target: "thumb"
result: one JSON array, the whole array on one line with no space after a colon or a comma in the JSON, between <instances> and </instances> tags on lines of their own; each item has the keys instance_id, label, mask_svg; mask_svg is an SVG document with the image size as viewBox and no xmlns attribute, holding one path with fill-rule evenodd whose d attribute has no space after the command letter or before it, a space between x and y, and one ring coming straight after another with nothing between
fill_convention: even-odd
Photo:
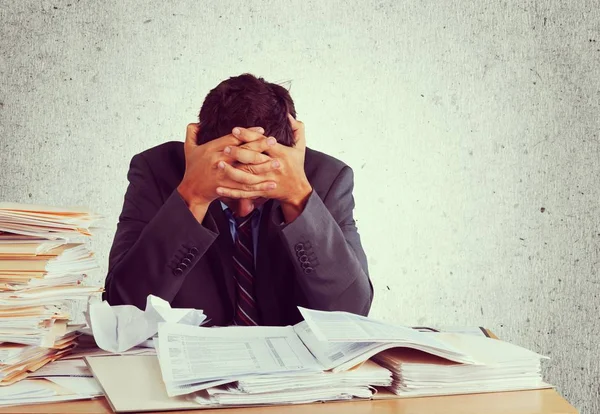
<instances>
[{"instance_id":1,"label":"thumb","mask_svg":"<svg viewBox=\"0 0 600 414\"><path fill-rule=\"evenodd\" d=\"M306 146L305 137L305 128L304 123L295 119L292 115L288 113L288 117L293 133L295 143L296 147L301 147L301 148Z\"/></svg>"},{"instance_id":2,"label":"thumb","mask_svg":"<svg viewBox=\"0 0 600 414\"><path fill-rule=\"evenodd\" d=\"M198 146L197 141L197 137L200 127L200 123L191 123L187 125L186 138L184 144L184 149L186 157L188 156L189 152Z\"/></svg>"}]
</instances>

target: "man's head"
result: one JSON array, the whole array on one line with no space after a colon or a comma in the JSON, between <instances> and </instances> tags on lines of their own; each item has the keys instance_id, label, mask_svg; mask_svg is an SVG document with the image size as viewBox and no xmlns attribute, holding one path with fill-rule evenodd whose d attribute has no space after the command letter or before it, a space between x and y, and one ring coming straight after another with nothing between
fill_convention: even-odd
<instances>
[{"instance_id":1,"label":"man's head","mask_svg":"<svg viewBox=\"0 0 600 414\"><path fill-rule=\"evenodd\" d=\"M294 146L294 138L288 115L296 116L294 104L288 91L282 86L267 82L262 78L258 78L250 74L244 74L224 81L209 92L204 101L199 114L200 127L197 136L197 143L201 145L207 142L231 133L232 129L236 127L248 128L253 127L263 127L265 136L274 136L279 143L288 146ZM244 217L267 200L261 198L252 200L248 199L232 199L221 197L220 200L226 204L237 216Z\"/></svg>"},{"instance_id":2,"label":"man's head","mask_svg":"<svg viewBox=\"0 0 600 414\"><path fill-rule=\"evenodd\" d=\"M283 145L290 146L294 144L293 133L287 115L289 113L296 118L296 113L293 102L288 91L282 86L267 82L262 78L258 78L250 74L244 74L224 81L209 92L205 99L199 114L200 127L197 139L198 144L202 144L230 133L234 127L262 127L265 131L265 136L273 136Z\"/></svg>"}]
</instances>

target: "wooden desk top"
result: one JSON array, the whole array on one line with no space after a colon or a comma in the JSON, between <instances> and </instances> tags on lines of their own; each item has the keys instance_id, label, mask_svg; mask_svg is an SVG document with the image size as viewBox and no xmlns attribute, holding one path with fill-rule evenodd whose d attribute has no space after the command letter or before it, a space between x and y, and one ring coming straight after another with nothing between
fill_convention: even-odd
<instances>
[{"instance_id":1,"label":"wooden desk top","mask_svg":"<svg viewBox=\"0 0 600 414\"><path fill-rule=\"evenodd\" d=\"M304 405L276 406L245 408L200 410L169 412L173 413L204 414L274 414L278 413L295 414L357 414L361 413L376 414L519 414L578 414L577 410L568 403L553 389L500 393L420 398L366 401L328 403ZM105 398L100 399L60 403L0 408L0 413L30 414L76 414L80 413L103 414L113 413Z\"/></svg>"}]
</instances>

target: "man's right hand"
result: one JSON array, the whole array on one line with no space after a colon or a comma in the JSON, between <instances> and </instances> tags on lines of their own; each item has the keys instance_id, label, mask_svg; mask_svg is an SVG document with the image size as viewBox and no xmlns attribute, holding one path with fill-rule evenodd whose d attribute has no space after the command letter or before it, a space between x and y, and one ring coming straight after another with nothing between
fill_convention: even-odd
<instances>
[{"instance_id":1,"label":"man's right hand","mask_svg":"<svg viewBox=\"0 0 600 414\"><path fill-rule=\"evenodd\" d=\"M224 169L235 160L223 152L226 147L235 148L242 144L247 144L262 137L262 128L253 128L259 134L238 134L237 138L233 134L229 134L201 145L197 145L196 138L201 125L194 123L187 126L186 139L184 144L185 162L185 174L177 190L188 206L190 210L198 221L202 222L210 203L220 196L216 191L218 187L232 188L254 193L258 196L268 197L268 193L274 188L275 183L271 181L264 181L259 177L249 172L240 170L236 174L236 181L229 179ZM265 159L254 159L256 163L270 161L269 157L264 154L259 154L255 156Z\"/></svg>"}]
</instances>

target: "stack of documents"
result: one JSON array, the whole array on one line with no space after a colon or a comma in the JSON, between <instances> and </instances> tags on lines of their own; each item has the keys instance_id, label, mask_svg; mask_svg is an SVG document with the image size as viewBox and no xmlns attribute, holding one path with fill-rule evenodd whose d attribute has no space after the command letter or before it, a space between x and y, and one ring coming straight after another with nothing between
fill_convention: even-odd
<instances>
[{"instance_id":1,"label":"stack of documents","mask_svg":"<svg viewBox=\"0 0 600 414\"><path fill-rule=\"evenodd\" d=\"M425 396L510 391L545 388L551 387L542 380L541 369L541 360L545 357L523 348L496 339L460 334L440 333L434 335L475 357L477 364L461 364L423 352L411 349L393 349L380 353L372 359L393 372L394 380L390 390L396 394L403 396Z\"/></svg>"},{"instance_id":2,"label":"stack of documents","mask_svg":"<svg viewBox=\"0 0 600 414\"><path fill-rule=\"evenodd\" d=\"M390 386L392 379L390 371L371 361L367 361L349 371L339 372L323 371L315 373L311 373L291 375L270 375L252 376L240 379L236 382L219 387L209 388L204 392L198 392L191 395L189 399L203 405L220 405L233 406L237 405L307 403L321 401L346 400L354 398L370 399L373 394L372 386Z\"/></svg>"},{"instance_id":3,"label":"stack of documents","mask_svg":"<svg viewBox=\"0 0 600 414\"><path fill-rule=\"evenodd\" d=\"M265 404L320 401L358 397L369 398L373 395L372 386L390 386L392 378L390 371L376 364L370 363L348 372L324 372L328 369L320 363L298 336L295 327L241 327L207 328L186 326L178 324L163 323L159 325L158 339L156 348L164 383L169 397L197 393L189 397L201 404L210 405Z\"/></svg>"},{"instance_id":4,"label":"stack of documents","mask_svg":"<svg viewBox=\"0 0 600 414\"><path fill-rule=\"evenodd\" d=\"M320 358L332 360L338 358L342 361L334 370L347 367L369 357L393 373L394 380L390 390L400 396L418 396L510 391L546 388L551 387L541 379L541 360L547 358L524 348L479 334L443 332L424 332L386 324L369 318L342 312L323 312L301 309L307 325L317 339L329 344L328 352ZM312 340L310 336L306 336L305 342Z\"/></svg>"},{"instance_id":5,"label":"stack of documents","mask_svg":"<svg viewBox=\"0 0 600 414\"><path fill-rule=\"evenodd\" d=\"M385 350L401 347L418 350L463 364L477 364L476 356L437 336L405 327L388 325L371 319L343 312L322 312L300 308L304 321L292 327L237 327L215 328L189 327L176 324L159 324L157 353L168 396L176 396L194 393L191 397L197 403L208 405L237 405L306 402L373 397L373 386L391 386L389 368L365 361Z\"/></svg>"},{"instance_id":6,"label":"stack of documents","mask_svg":"<svg viewBox=\"0 0 600 414\"><path fill-rule=\"evenodd\" d=\"M38 369L48 363L56 360L66 354L74 347L77 334L71 331L58 338L50 347L43 347L19 344L6 342L0 343L0 385L10 385L27 377L29 373Z\"/></svg>"},{"instance_id":7,"label":"stack of documents","mask_svg":"<svg viewBox=\"0 0 600 414\"><path fill-rule=\"evenodd\" d=\"M90 237L89 228L101 217L82 210L8 203L0 203L0 385L10 384L25 377L28 371L34 371L47 363L60 357L73 348L77 334L68 325L76 315L70 311L79 304L87 302L90 297L101 292L101 287L85 284L87 276L99 269L97 262L87 243Z\"/></svg>"},{"instance_id":8,"label":"stack of documents","mask_svg":"<svg viewBox=\"0 0 600 414\"><path fill-rule=\"evenodd\" d=\"M142 411L301 403L356 399L381 399L417 396L548 388L539 375L540 355L486 336L487 331L479 329L460 329L456 332L433 332L392 325L345 312L324 312L299 308L305 320L295 326L279 327L240 327L205 328L166 321L158 323L158 336L154 341L156 355L86 356L86 362L103 389L108 400L115 411Z\"/></svg>"}]
</instances>

